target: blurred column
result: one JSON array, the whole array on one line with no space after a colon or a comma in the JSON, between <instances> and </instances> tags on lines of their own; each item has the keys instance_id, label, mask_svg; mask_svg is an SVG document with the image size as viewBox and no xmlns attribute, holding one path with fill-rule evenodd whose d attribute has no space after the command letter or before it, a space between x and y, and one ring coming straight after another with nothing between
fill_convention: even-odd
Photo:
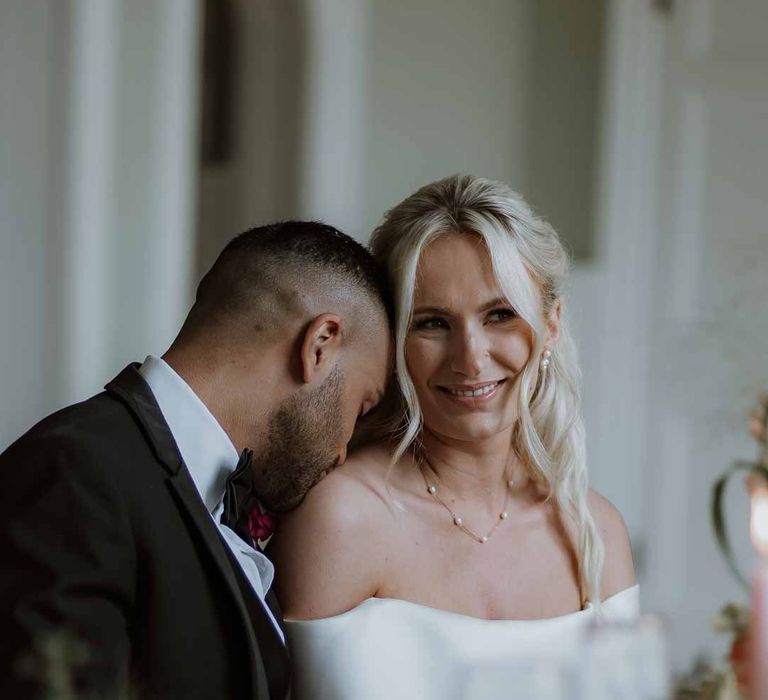
<instances>
[{"instance_id":1,"label":"blurred column","mask_svg":"<svg viewBox=\"0 0 768 700\"><path fill-rule=\"evenodd\" d=\"M594 341L587 400L592 423L588 425L591 477L601 491L618 505L631 531L641 577L643 540L648 526L644 493L649 463L654 457L648 425L651 372L650 340L653 330L653 267L657 248L656 169L658 164L660 85L663 51L663 19L655 14L652 5L626 0L609 1L604 69L596 209L597 250L592 269L593 300L590 306Z\"/></svg>"},{"instance_id":2,"label":"blurred column","mask_svg":"<svg viewBox=\"0 0 768 700\"><path fill-rule=\"evenodd\" d=\"M300 214L304 217L321 219L360 239L364 238L365 174L365 111L368 58L370 51L370 0L303 0L306 29L306 86L300 195Z\"/></svg>"},{"instance_id":3,"label":"blurred column","mask_svg":"<svg viewBox=\"0 0 768 700\"><path fill-rule=\"evenodd\" d=\"M195 241L195 204L199 146L198 142L199 32L200 11L197 2L188 0L164 0L160 3L150 2L157 8L162 28L156 62L157 80L152 98L155 104L153 138L148 154L147 171L150 177L148 192L152 224L146 234L146 249L154 252L146 258L148 276L153 282L147 304L154 311L146 317L145 335L141 339L149 350L160 352L174 338L188 309L192 294Z\"/></svg>"},{"instance_id":4,"label":"blurred column","mask_svg":"<svg viewBox=\"0 0 768 700\"><path fill-rule=\"evenodd\" d=\"M60 231L54 232L58 254L52 265L55 329L49 360L53 376L58 378L55 404L68 403L95 393L125 362L165 350L184 316L189 299L194 241L193 221L196 148L199 4L185 0L75 0L69 4L69 72L63 97L67 103L64 157L59 182L55 184L63 212Z\"/></svg>"},{"instance_id":5,"label":"blurred column","mask_svg":"<svg viewBox=\"0 0 768 700\"><path fill-rule=\"evenodd\" d=\"M51 267L59 265L60 280L53 279L59 340L54 344L51 362L54 377L59 379L57 398L64 402L83 397L97 389L96 380L106 376L108 364L108 322L112 307L111 270L111 249L114 220L115 91L119 0L82 0L71 5L69 54L71 60L67 106L62 189L64 210L61 221L60 256Z\"/></svg>"},{"instance_id":6,"label":"blurred column","mask_svg":"<svg viewBox=\"0 0 768 700\"><path fill-rule=\"evenodd\" d=\"M56 21L55 0L0 0L0 154L0 451L47 410L48 379L43 370L49 342L47 332L48 228L53 217L60 213L47 207L53 137L49 115L55 108L56 64L52 49L61 30Z\"/></svg>"}]
</instances>

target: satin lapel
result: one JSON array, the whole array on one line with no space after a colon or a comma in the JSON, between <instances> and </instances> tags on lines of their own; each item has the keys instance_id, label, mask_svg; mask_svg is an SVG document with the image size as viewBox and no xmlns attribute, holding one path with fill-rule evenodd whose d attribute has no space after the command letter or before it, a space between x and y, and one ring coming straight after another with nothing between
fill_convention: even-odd
<instances>
[{"instance_id":1,"label":"satin lapel","mask_svg":"<svg viewBox=\"0 0 768 700\"><path fill-rule=\"evenodd\" d=\"M290 673L288 652L286 647L276 630L266 611L264 602L254 595L250 584L233 552L228 547L226 551L231 562L241 589L246 606L250 613L263 661L267 664L270 672L267 677L271 698L283 698L287 697L290 684ZM270 589L266 598L272 593Z\"/></svg>"},{"instance_id":2,"label":"satin lapel","mask_svg":"<svg viewBox=\"0 0 768 700\"><path fill-rule=\"evenodd\" d=\"M283 621L283 614L277 598L272 588L270 588L265 597L265 603L269 608L279 625L284 637L285 637L286 633L285 627Z\"/></svg>"},{"instance_id":3,"label":"satin lapel","mask_svg":"<svg viewBox=\"0 0 768 700\"><path fill-rule=\"evenodd\" d=\"M116 378L106 385L105 390L116 397L126 405L137 420L152 450L163 467L171 473L176 474L182 468L183 464L177 445L149 387L138 372L140 364L134 363L125 368Z\"/></svg>"},{"instance_id":4,"label":"satin lapel","mask_svg":"<svg viewBox=\"0 0 768 700\"><path fill-rule=\"evenodd\" d=\"M139 373L137 363L125 368L113 381L106 385L106 391L117 397L128 407L139 423L157 459L169 473L168 484L176 496L179 506L192 524L194 533L203 543L210 557L210 563L218 576L222 577L239 613L248 640L249 652L253 662L251 666L254 698L269 698L266 682L266 673L255 635L253 624L225 550L226 545L221 539L214 522L206 508L188 471L183 463L173 436L165 421L150 389Z\"/></svg>"},{"instance_id":5,"label":"satin lapel","mask_svg":"<svg viewBox=\"0 0 768 700\"><path fill-rule=\"evenodd\" d=\"M262 658L255 635L253 623L225 549L226 545L221 539L210 515L203 503L188 471L184 468L168 479L168 483L177 496L180 504L204 543L214 566L223 577L236 605L246 631L253 664L252 682L256 698L268 698L267 677Z\"/></svg>"},{"instance_id":6,"label":"satin lapel","mask_svg":"<svg viewBox=\"0 0 768 700\"><path fill-rule=\"evenodd\" d=\"M277 598L274 592L275 587L273 582L273 586L270 588L265 597L265 603L269 608L279 625L284 637L286 637L286 633L282 611ZM260 550L271 562L272 560L268 544L263 549L261 547Z\"/></svg>"}]
</instances>

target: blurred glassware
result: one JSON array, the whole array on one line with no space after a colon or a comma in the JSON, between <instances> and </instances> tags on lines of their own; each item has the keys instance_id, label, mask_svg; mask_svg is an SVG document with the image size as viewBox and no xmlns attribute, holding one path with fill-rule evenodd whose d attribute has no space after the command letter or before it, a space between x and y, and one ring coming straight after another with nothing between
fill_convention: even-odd
<instances>
[{"instance_id":1,"label":"blurred glassware","mask_svg":"<svg viewBox=\"0 0 768 700\"><path fill-rule=\"evenodd\" d=\"M579 675L579 694L575 697L586 700L665 700L669 697L671 688L666 637L660 618L652 615L644 615L635 623L604 624L595 626L585 641L582 664Z\"/></svg>"}]
</instances>

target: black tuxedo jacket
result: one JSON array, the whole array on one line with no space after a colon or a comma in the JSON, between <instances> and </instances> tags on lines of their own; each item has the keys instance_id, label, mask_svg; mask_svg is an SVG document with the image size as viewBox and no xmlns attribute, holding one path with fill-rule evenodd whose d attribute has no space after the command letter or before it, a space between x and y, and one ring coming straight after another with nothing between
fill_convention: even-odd
<instances>
[{"instance_id":1,"label":"black tuxedo jacket","mask_svg":"<svg viewBox=\"0 0 768 700\"><path fill-rule=\"evenodd\" d=\"M285 698L289 682L287 654L264 609L231 554L202 501L148 386L132 364L106 387L106 392L47 417L0 455L0 698L36 697L47 682L45 676L63 661L79 697L115 698L127 689L129 698L186 699Z\"/></svg>"}]
</instances>

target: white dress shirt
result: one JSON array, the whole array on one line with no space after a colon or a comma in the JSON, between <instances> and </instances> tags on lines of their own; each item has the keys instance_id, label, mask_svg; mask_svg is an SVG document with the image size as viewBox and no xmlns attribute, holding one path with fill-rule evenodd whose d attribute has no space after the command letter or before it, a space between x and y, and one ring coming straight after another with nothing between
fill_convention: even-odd
<instances>
[{"instance_id":1,"label":"white dress shirt","mask_svg":"<svg viewBox=\"0 0 768 700\"><path fill-rule=\"evenodd\" d=\"M205 505L280 636L284 639L282 631L265 601L265 597L273 581L275 568L268 558L245 542L230 528L220 522L224 510L223 499L227 477L235 470L239 459L237 451L227 434L205 405L186 382L162 359L149 355L138 371L150 388L177 444L180 454Z\"/></svg>"}]
</instances>

